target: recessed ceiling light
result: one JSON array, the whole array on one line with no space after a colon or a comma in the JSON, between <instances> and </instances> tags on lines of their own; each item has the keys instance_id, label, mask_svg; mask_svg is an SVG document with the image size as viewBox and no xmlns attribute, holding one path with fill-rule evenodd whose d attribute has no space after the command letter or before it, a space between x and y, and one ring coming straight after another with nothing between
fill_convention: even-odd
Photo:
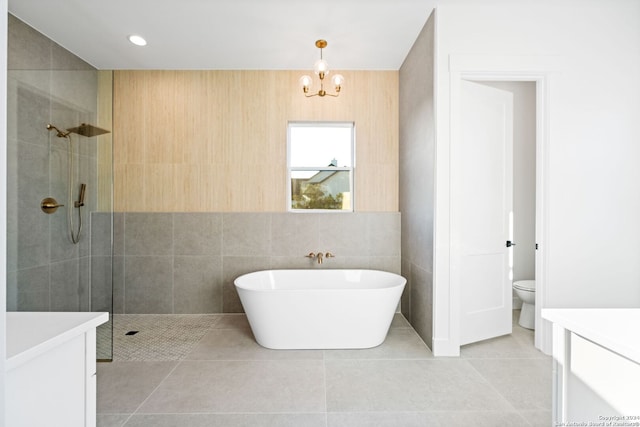
<instances>
[{"instance_id":1,"label":"recessed ceiling light","mask_svg":"<svg viewBox=\"0 0 640 427\"><path fill-rule=\"evenodd\" d=\"M130 35L128 38L130 42L136 45L140 46L144 46L148 43L147 42L142 36L133 34L135 35Z\"/></svg>"}]
</instances>

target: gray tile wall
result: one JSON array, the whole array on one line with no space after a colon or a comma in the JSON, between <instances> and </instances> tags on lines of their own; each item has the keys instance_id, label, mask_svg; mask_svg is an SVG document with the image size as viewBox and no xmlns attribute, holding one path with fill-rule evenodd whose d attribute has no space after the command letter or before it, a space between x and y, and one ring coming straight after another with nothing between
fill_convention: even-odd
<instances>
[{"instance_id":1,"label":"gray tile wall","mask_svg":"<svg viewBox=\"0 0 640 427\"><path fill-rule=\"evenodd\" d=\"M90 290L91 266L89 233L90 227L90 212L96 208L96 145L94 139L73 136L76 169L74 181L88 184L85 207L82 211L84 232L79 245L70 243L66 217L69 143L67 139L59 138L45 128L49 122L64 129L94 120L97 108L97 71L85 62L10 14L8 20L8 102L7 115L8 193L7 197L8 215L8 267L7 310L37 311L88 311L93 297ZM52 215L46 215L40 209L40 201L46 197L52 197L65 206ZM76 199L79 183L73 190ZM102 264L102 271L108 269Z\"/></svg>"},{"instance_id":2,"label":"gray tile wall","mask_svg":"<svg viewBox=\"0 0 640 427\"><path fill-rule=\"evenodd\" d=\"M234 313L243 311L232 281L241 274L264 269L319 268L370 268L400 273L400 213L394 213L301 213L114 213L114 312L132 314ZM318 251L331 252L336 256L319 265L304 255Z\"/></svg>"},{"instance_id":3,"label":"gray tile wall","mask_svg":"<svg viewBox=\"0 0 640 427\"><path fill-rule=\"evenodd\" d=\"M433 224L434 212L435 146L434 83L434 17L432 13L399 71L400 97L400 125L399 129L400 141L400 210L402 214L402 274L408 281L402 301L402 312L428 346L432 346L433 304L433 251L434 237Z\"/></svg>"}]
</instances>

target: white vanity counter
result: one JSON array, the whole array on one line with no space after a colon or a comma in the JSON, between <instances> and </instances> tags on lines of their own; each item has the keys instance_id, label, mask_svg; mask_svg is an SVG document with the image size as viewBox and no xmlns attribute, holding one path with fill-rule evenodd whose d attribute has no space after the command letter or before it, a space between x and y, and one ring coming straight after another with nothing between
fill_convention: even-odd
<instances>
[{"instance_id":1,"label":"white vanity counter","mask_svg":"<svg viewBox=\"0 0 640 427\"><path fill-rule=\"evenodd\" d=\"M108 313L96 312L6 312L6 338L7 358L6 367L8 371L32 359L70 339L102 324L108 321Z\"/></svg>"},{"instance_id":2,"label":"white vanity counter","mask_svg":"<svg viewBox=\"0 0 640 427\"><path fill-rule=\"evenodd\" d=\"M96 420L96 327L108 321L108 313L86 312L82 313L60 312L7 312L6 317L6 346L7 350L6 371L6 422L12 427L41 425L66 427L77 426L95 426Z\"/></svg>"},{"instance_id":3,"label":"white vanity counter","mask_svg":"<svg viewBox=\"0 0 640 427\"><path fill-rule=\"evenodd\" d=\"M638 398L638 384L640 384L640 309L542 309L542 318L553 322L554 394L554 420L557 424L573 422L595 425L604 425L608 422L637 423L627 425L640 425L640 398Z\"/></svg>"},{"instance_id":4,"label":"white vanity counter","mask_svg":"<svg viewBox=\"0 0 640 427\"><path fill-rule=\"evenodd\" d=\"M640 309L542 309L542 317L554 323L561 325L566 329L634 361L640 364Z\"/></svg>"}]
</instances>

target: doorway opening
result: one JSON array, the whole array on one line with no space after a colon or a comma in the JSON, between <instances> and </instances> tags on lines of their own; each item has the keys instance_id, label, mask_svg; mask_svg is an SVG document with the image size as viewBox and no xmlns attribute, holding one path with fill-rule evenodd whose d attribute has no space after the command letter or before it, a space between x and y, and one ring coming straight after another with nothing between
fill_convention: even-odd
<instances>
[{"instance_id":1,"label":"doorway opening","mask_svg":"<svg viewBox=\"0 0 640 427\"><path fill-rule=\"evenodd\" d=\"M466 344L511 333L513 327L541 325L540 308L533 303L539 301L542 265L538 260L542 215L541 197L542 168L538 161L542 155L542 118L540 114L543 82L537 78L519 78L515 76L466 76L461 76L460 87L459 173L457 193L459 204L453 204L462 231L457 237L457 266L462 273L452 277L458 281L460 300L460 345ZM477 215L463 199L472 195L483 204L493 204L493 208L484 207L486 228L480 238L468 240L464 235L466 226L482 222L477 219L470 221L464 217ZM481 156L469 149L475 142L464 141L492 132L499 137L500 143L489 143ZM525 283L537 285L519 298L513 288L513 282ZM513 309L521 309L524 297L527 297L523 317L514 320ZM536 327L531 339L537 348L541 348L542 339ZM485 88L478 91L480 98L474 100L467 93L477 85ZM488 192L476 187L481 185L483 169L490 170L485 181ZM468 112L468 104L475 102L480 110ZM494 115L486 119L485 111L494 108ZM486 162L486 167L468 166L478 162ZM512 135L512 140L502 139L501 133ZM490 278L484 281L477 279L482 276ZM472 121L472 130L465 128ZM486 104L482 100L484 95L488 97ZM484 315L485 325L480 324ZM480 121L473 116L482 116ZM483 256L486 261L479 261Z\"/></svg>"},{"instance_id":2,"label":"doorway opening","mask_svg":"<svg viewBox=\"0 0 640 427\"><path fill-rule=\"evenodd\" d=\"M530 280L535 280L535 266L536 182L536 83L532 81L475 81L480 84L509 92L513 95L513 166L512 170L513 184L513 204L512 215L510 219L510 234L513 238L509 261L511 282ZM522 301L514 292L512 296L513 310L521 309Z\"/></svg>"}]
</instances>

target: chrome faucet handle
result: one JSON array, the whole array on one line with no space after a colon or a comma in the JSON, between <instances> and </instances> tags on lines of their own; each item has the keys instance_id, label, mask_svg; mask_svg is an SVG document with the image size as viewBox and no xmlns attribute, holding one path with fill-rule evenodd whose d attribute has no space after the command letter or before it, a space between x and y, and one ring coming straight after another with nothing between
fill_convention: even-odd
<instances>
[{"instance_id":1,"label":"chrome faucet handle","mask_svg":"<svg viewBox=\"0 0 640 427\"><path fill-rule=\"evenodd\" d=\"M327 252L326 251L325 258L329 258L334 257L336 256L332 254L333 253Z\"/></svg>"}]
</instances>

